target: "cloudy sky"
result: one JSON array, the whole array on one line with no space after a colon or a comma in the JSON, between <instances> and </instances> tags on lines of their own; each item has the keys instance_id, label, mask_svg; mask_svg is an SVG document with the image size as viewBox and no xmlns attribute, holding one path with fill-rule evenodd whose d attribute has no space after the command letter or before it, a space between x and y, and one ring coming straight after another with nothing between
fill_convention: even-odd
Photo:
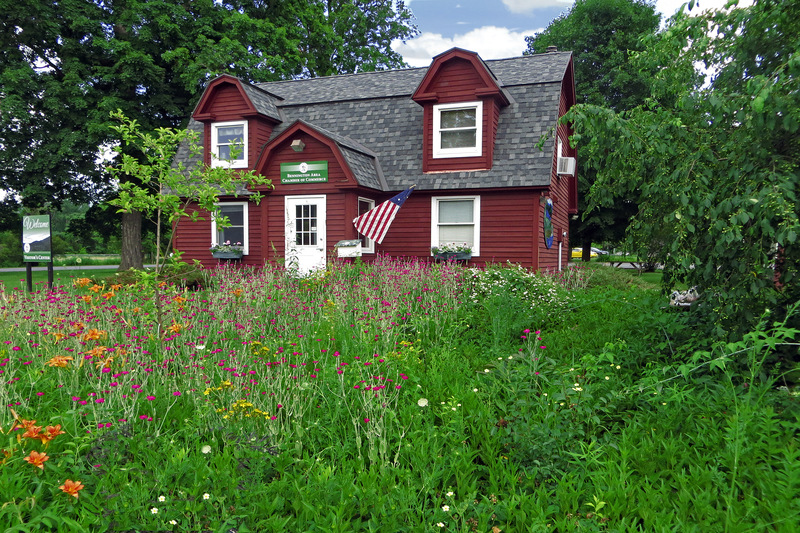
<instances>
[{"instance_id":1,"label":"cloudy sky","mask_svg":"<svg viewBox=\"0 0 800 533\"><path fill-rule=\"evenodd\" d=\"M394 47L411 66L429 66L432 57L454 46L477 52L484 59L494 59L518 56L526 49L524 37L542 30L557 16L571 7L573 0L405 0L414 14L421 35L406 43L395 43ZM655 0L656 8L666 18L675 13L678 8L689 0ZM724 5L727 0L698 0L699 9L718 8Z\"/></svg>"}]
</instances>

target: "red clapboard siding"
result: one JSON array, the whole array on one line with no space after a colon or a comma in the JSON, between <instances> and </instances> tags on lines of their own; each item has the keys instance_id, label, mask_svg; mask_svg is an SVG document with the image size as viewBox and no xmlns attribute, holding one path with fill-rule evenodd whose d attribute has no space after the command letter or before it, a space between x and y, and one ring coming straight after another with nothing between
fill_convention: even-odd
<instances>
[{"instance_id":1,"label":"red clapboard siding","mask_svg":"<svg viewBox=\"0 0 800 533\"><path fill-rule=\"evenodd\" d=\"M285 257L285 199L286 195L326 194L327 250L332 257L335 244L341 240L357 238L352 222L354 208L349 204L354 204L358 196L371 197L378 203L386 199L364 192L342 191L330 186L322 188L314 184L304 190L298 186L278 186L275 191L268 193L259 206L252 203L249 208L250 234L249 254L242 259L243 264L257 266ZM536 268L538 263L536 246L543 240L540 224L540 190L508 192L481 192L481 254L470 261L473 266L482 266L487 263L511 261L529 268ZM431 218L431 192L415 192L401 208L383 243L377 246L377 253L405 257L415 256L425 260L430 260ZM183 219L175 241L175 248L184 252L184 260L198 259L208 268L218 263L211 256L209 249L211 238L209 217L205 216L206 220L193 223ZM552 264L556 251L540 252L542 267Z\"/></svg>"},{"instance_id":2,"label":"red clapboard siding","mask_svg":"<svg viewBox=\"0 0 800 533\"><path fill-rule=\"evenodd\" d=\"M446 103L470 101L476 101L475 90L487 87L471 62L460 58L455 58L446 62L439 70L436 78L431 84L428 90L438 96L438 103Z\"/></svg>"},{"instance_id":3,"label":"red clapboard siding","mask_svg":"<svg viewBox=\"0 0 800 533\"><path fill-rule=\"evenodd\" d=\"M328 188L332 189L343 186L353 186L357 185L354 180L349 179L338 159L338 153L334 153L329 145L304 132L298 132L273 149L270 158L257 170L271 180L273 185L281 187L286 194L313 194L317 192L322 193ZM298 163L308 161L323 161L328 160L328 183L281 185L280 180L280 163ZM294 139L299 139L306 145L302 152L294 152L289 145Z\"/></svg>"},{"instance_id":4,"label":"red clapboard siding","mask_svg":"<svg viewBox=\"0 0 800 533\"><path fill-rule=\"evenodd\" d=\"M270 139L273 129L273 122L259 118L257 119L250 119L248 126L249 139L248 150L249 151L248 158L251 168L254 167L257 160L263 147Z\"/></svg>"},{"instance_id":5,"label":"red clapboard siding","mask_svg":"<svg viewBox=\"0 0 800 533\"><path fill-rule=\"evenodd\" d=\"M537 234L541 232L534 226L535 216L534 210L539 204L539 191L516 192L480 192L481 204L481 215L480 256L473 258L470 264L480 266L486 263L509 260L527 267L533 267L535 262L531 249L531 233ZM431 196L447 196L426 191L419 191L412 194L400 210L383 243L378 246L378 252L393 256L416 256L422 258L430 258L431 232ZM456 196L463 195L462 191L451 195Z\"/></svg>"},{"instance_id":6,"label":"red clapboard siding","mask_svg":"<svg viewBox=\"0 0 800 533\"><path fill-rule=\"evenodd\" d=\"M415 190L399 210L382 244L376 246L376 252L393 256L407 256L430 257L431 225L431 194Z\"/></svg>"},{"instance_id":7,"label":"red clapboard siding","mask_svg":"<svg viewBox=\"0 0 800 533\"><path fill-rule=\"evenodd\" d=\"M499 116L499 107L495 99L483 98L482 135L482 155L475 157L433 159L432 154L433 132L433 103L427 103L424 107L423 126L425 146L423 152L423 172L463 171L491 169L493 160L493 150ZM438 71L428 88L428 92L436 94L438 104L461 102L472 102L478 100L475 93L479 89L487 88L485 81L481 78L472 62L461 58L453 58L444 63Z\"/></svg>"},{"instance_id":8,"label":"red clapboard siding","mask_svg":"<svg viewBox=\"0 0 800 533\"><path fill-rule=\"evenodd\" d=\"M215 117L215 121L220 122L230 120L240 120L243 114L249 111L250 109L238 88L232 84L225 84L218 87L214 92L210 101L211 106L213 106Z\"/></svg>"},{"instance_id":9,"label":"red clapboard siding","mask_svg":"<svg viewBox=\"0 0 800 533\"><path fill-rule=\"evenodd\" d=\"M481 262L509 261L528 267L533 266L533 259L530 246L531 236L541 234L539 228L534 227L534 211L538 205L539 196L538 192L515 191L514 193L506 192L481 194Z\"/></svg>"},{"instance_id":10,"label":"red clapboard siding","mask_svg":"<svg viewBox=\"0 0 800 533\"><path fill-rule=\"evenodd\" d=\"M183 252L183 260L189 262L197 259L207 268L220 264L218 260L212 257L210 250L212 237L211 232L211 218L208 212L199 209L195 204L186 209L190 213L196 210L204 220L193 222L187 218L181 219L178 224L179 229L175 234L173 249ZM258 237L261 233L261 216L259 212L259 206L251 202L248 208L249 238L249 244L248 255L242 257L241 264L253 266L262 266L263 247L262 242ZM242 202L242 198L225 198L225 200Z\"/></svg>"}]
</instances>

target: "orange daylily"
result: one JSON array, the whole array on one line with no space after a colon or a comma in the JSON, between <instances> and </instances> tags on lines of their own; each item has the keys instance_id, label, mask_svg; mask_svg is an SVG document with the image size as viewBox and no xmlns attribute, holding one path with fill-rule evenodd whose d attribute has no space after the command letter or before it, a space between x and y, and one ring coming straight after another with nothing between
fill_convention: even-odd
<instances>
[{"instance_id":1,"label":"orange daylily","mask_svg":"<svg viewBox=\"0 0 800 533\"><path fill-rule=\"evenodd\" d=\"M236 289L231 291L231 294L238 298L239 297L243 294L244 291L240 288L238 288Z\"/></svg>"},{"instance_id":2,"label":"orange daylily","mask_svg":"<svg viewBox=\"0 0 800 533\"><path fill-rule=\"evenodd\" d=\"M101 296L107 300L111 299L111 298L116 294L112 291L105 293Z\"/></svg>"},{"instance_id":3,"label":"orange daylily","mask_svg":"<svg viewBox=\"0 0 800 533\"><path fill-rule=\"evenodd\" d=\"M12 428L12 431L16 427L20 427L27 430L34 426L36 420L28 420L20 418L12 408L11 412L15 420L15 424Z\"/></svg>"},{"instance_id":4,"label":"orange daylily","mask_svg":"<svg viewBox=\"0 0 800 533\"><path fill-rule=\"evenodd\" d=\"M99 361L95 362L96 367L99 368L103 367L106 368L110 368L114 358L113 356L110 356L104 360Z\"/></svg>"},{"instance_id":5,"label":"orange daylily","mask_svg":"<svg viewBox=\"0 0 800 533\"><path fill-rule=\"evenodd\" d=\"M90 295L84 295L80 297L84 302L88 304L91 303L92 299L92 296Z\"/></svg>"},{"instance_id":6,"label":"orange daylily","mask_svg":"<svg viewBox=\"0 0 800 533\"><path fill-rule=\"evenodd\" d=\"M167 329L172 333L175 334L181 333L180 332L183 328L182 324L174 323Z\"/></svg>"},{"instance_id":7,"label":"orange daylily","mask_svg":"<svg viewBox=\"0 0 800 533\"><path fill-rule=\"evenodd\" d=\"M111 287L112 291L115 291L120 289L124 286L121 284L112 284Z\"/></svg>"},{"instance_id":8,"label":"orange daylily","mask_svg":"<svg viewBox=\"0 0 800 533\"><path fill-rule=\"evenodd\" d=\"M182 304L186 302L187 301L186 298L177 295L173 298L173 302L177 303L178 304Z\"/></svg>"},{"instance_id":9,"label":"orange daylily","mask_svg":"<svg viewBox=\"0 0 800 533\"><path fill-rule=\"evenodd\" d=\"M66 432L61 429L61 424L58 424L54 426L46 426L44 434L40 434L39 437L42 441L43 444L46 444L57 436Z\"/></svg>"},{"instance_id":10,"label":"orange daylily","mask_svg":"<svg viewBox=\"0 0 800 533\"><path fill-rule=\"evenodd\" d=\"M38 439L42 428L41 426L31 426L27 427L26 431L22 434L22 438Z\"/></svg>"},{"instance_id":11,"label":"orange daylily","mask_svg":"<svg viewBox=\"0 0 800 533\"><path fill-rule=\"evenodd\" d=\"M63 337L64 339L65 334L60 332L54 332L51 334L55 337L55 341L53 342L59 342Z\"/></svg>"},{"instance_id":12,"label":"orange daylily","mask_svg":"<svg viewBox=\"0 0 800 533\"><path fill-rule=\"evenodd\" d=\"M75 285L79 287L85 287L91 283L92 283L92 280L88 278L80 278L74 281Z\"/></svg>"},{"instance_id":13,"label":"orange daylily","mask_svg":"<svg viewBox=\"0 0 800 533\"><path fill-rule=\"evenodd\" d=\"M105 337L107 334L105 330L101 330L94 328L87 330L82 337L83 341L92 340L98 340L102 337Z\"/></svg>"},{"instance_id":14,"label":"orange daylily","mask_svg":"<svg viewBox=\"0 0 800 533\"><path fill-rule=\"evenodd\" d=\"M80 495L77 493L85 487L80 481L74 481L67 479L64 484L59 487L62 491L75 497L76 499Z\"/></svg>"},{"instance_id":15,"label":"orange daylily","mask_svg":"<svg viewBox=\"0 0 800 533\"><path fill-rule=\"evenodd\" d=\"M109 349L105 346L100 345L92 349L87 351L86 354L91 356L94 357L103 357L107 351Z\"/></svg>"},{"instance_id":16,"label":"orange daylily","mask_svg":"<svg viewBox=\"0 0 800 533\"><path fill-rule=\"evenodd\" d=\"M71 324L72 328L76 330L80 330L84 328L84 324L81 322L75 322Z\"/></svg>"},{"instance_id":17,"label":"orange daylily","mask_svg":"<svg viewBox=\"0 0 800 533\"><path fill-rule=\"evenodd\" d=\"M91 287L89 287L89 290L94 291L92 292L98 293L103 287L99 285L96 284Z\"/></svg>"},{"instance_id":18,"label":"orange daylily","mask_svg":"<svg viewBox=\"0 0 800 533\"><path fill-rule=\"evenodd\" d=\"M45 461L49 460L49 456L44 453L42 453L32 450L29 455L29 456L22 459L34 466L38 467L43 470Z\"/></svg>"},{"instance_id":19,"label":"orange daylily","mask_svg":"<svg viewBox=\"0 0 800 533\"><path fill-rule=\"evenodd\" d=\"M73 361L73 357L69 356L55 356L45 363L52 367L68 367L69 361Z\"/></svg>"}]
</instances>

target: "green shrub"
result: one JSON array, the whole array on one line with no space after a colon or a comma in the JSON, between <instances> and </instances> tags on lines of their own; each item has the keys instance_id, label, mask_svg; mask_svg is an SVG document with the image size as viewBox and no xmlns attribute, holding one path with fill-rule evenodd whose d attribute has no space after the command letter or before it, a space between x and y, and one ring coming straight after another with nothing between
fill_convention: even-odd
<instances>
[{"instance_id":1,"label":"green shrub","mask_svg":"<svg viewBox=\"0 0 800 533\"><path fill-rule=\"evenodd\" d=\"M570 292L556 283L548 276L525 269L519 265L509 264L505 265L489 265L484 269L468 269L465 274L462 296L464 300L466 319L473 329L473 334L485 341L490 341L493 351L499 353L517 341L519 331L528 328L542 328L546 325L551 327L560 320L573 301Z\"/></svg>"},{"instance_id":2,"label":"green shrub","mask_svg":"<svg viewBox=\"0 0 800 533\"><path fill-rule=\"evenodd\" d=\"M0 232L0 267L17 267L23 265L23 252L22 247L21 232L8 230Z\"/></svg>"}]
</instances>

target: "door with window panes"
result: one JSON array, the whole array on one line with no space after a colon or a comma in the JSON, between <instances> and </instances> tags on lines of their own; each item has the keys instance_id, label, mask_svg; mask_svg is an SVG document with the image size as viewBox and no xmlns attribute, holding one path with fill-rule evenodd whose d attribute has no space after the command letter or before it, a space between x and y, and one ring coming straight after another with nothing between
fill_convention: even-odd
<instances>
[{"instance_id":1,"label":"door with window panes","mask_svg":"<svg viewBox=\"0 0 800 533\"><path fill-rule=\"evenodd\" d=\"M285 200L286 214L286 246L285 259L287 269L293 270L303 274L316 270L325 268L326 260L326 195L309 195L307 196L287 196Z\"/></svg>"}]
</instances>

